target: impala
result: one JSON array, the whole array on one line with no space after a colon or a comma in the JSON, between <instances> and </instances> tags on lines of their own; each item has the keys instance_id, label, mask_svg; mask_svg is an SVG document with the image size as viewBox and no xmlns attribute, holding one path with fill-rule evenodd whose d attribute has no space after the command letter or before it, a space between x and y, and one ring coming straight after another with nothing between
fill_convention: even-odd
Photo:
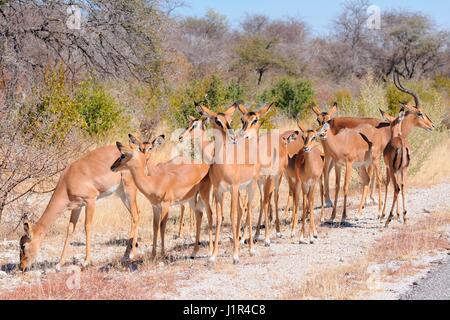
<instances>
[{"instance_id":1,"label":"impala","mask_svg":"<svg viewBox=\"0 0 450 320\"><path fill-rule=\"evenodd\" d=\"M244 105L239 104L238 108L242 115L241 117L242 127L239 132L238 136L247 139L252 139L256 142L257 160L260 165L260 175L257 182L260 193L260 212L255 237L259 241L259 236L262 216L264 215L265 221L265 245L270 246L270 231L269 210L272 195L274 196L275 208L275 220L277 236L281 237L280 223L278 210L279 196L279 190L282 178L287 165L287 150L280 137L272 132L269 132L260 136L259 131L261 124L260 119L269 111L273 104L266 105L261 110L254 112L248 110Z\"/></svg>"},{"instance_id":2,"label":"impala","mask_svg":"<svg viewBox=\"0 0 450 320\"><path fill-rule=\"evenodd\" d=\"M333 124L336 132L345 129L351 129L363 133L373 144L372 152L373 158L371 167L368 171L373 173L377 181L379 193L379 217L382 209L381 193L381 185L380 160L384 150L391 139L391 130L388 122L372 118L332 117L337 110L336 103L328 112L322 111L316 107L312 107L317 116L317 121L321 124L328 122L333 118ZM434 129L433 123L420 107L417 95L412 91L403 87L399 79L398 70L393 72L394 84L399 90L412 96L415 102L415 107L407 103L402 106L409 111L405 114L405 118L402 122L402 133L405 138L414 127L422 128L430 131ZM325 169L324 173L325 183L325 193L326 203L332 203L329 200L329 174L331 167L332 159L325 151ZM358 211L360 212L365 202L365 195L368 191L363 189L361 205ZM373 126L376 130L369 129L366 125Z\"/></svg>"},{"instance_id":3,"label":"impala","mask_svg":"<svg viewBox=\"0 0 450 320\"><path fill-rule=\"evenodd\" d=\"M111 167L111 170L115 172L122 171L129 171L139 191L149 200L153 208L153 237L152 258L156 257L157 238L159 233L161 237L161 253L163 257L165 253L165 232L169 209L171 206L188 202L193 209L198 217L204 205L201 197L197 196L203 184L201 183L207 176L209 165L204 163L200 164L177 164L172 161L162 164L158 164L156 169L149 171L149 175L146 175L146 149L143 153L138 147L138 141L131 133L129 136L130 147L126 147L119 142L115 143L120 152L120 156ZM164 136L159 136L155 141L160 145L164 140ZM198 250L198 242L196 242L193 254L194 256Z\"/></svg>"},{"instance_id":4,"label":"impala","mask_svg":"<svg viewBox=\"0 0 450 320\"><path fill-rule=\"evenodd\" d=\"M317 230L315 224L314 201L315 190L318 182L320 186L321 204L321 211L320 220L322 220L324 211L323 194L322 178L324 166L324 156L321 150L317 148L317 132L311 129L307 130L299 124L300 132L296 131L287 139L291 141L298 139L300 135L303 142L303 148L294 156L295 172L297 176L297 180L300 181L303 195L303 201L302 224L300 235L300 243L304 243L306 219L308 215L310 216L309 235L309 243L313 243L318 237ZM294 199L294 203L299 201Z\"/></svg>"},{"instance_id":5,"label":"impala","mask_svg":"<svg viewBox=\"0 0 450 320\"><path fill-rule=\"evenodd\" d=\"M284 175L288 183L289 189L289 193L293 193L292 194L293 204L293 213L291 225L291 238L295 235L296 226L298 221L298 206L299 198L301 190L301 184L300 177L297 173L295 166L295 158L296 156L304 146L303 143L303 139L293 139L292 137L300 133L296 130L290 130L285 132L281 135L281 139L286 146L288 159L288 164L285 171ZM289 194L288 195L288 203L289 201Z\"/></svg>"},{"instance_id":6,"label":"impala","mask_svg":"<svg viewBox=\"0 0 450 320\"><path fill-rule=\"evenodd\" d=\"M392 132L392 138L383 153L386 166L386 187L385 204L383 207L383 213L380 219L381 221L384 217L387 198L388 186L391 179L394 187L394 195L391 208L390 213L385 225L387 227L392 219L393 217L393 211L396 204L397 204L397 216L398 214L398 205L397 203L400 190L402 194L403 216L405 224L407 221L406 214L407 216L405 193L407 173L407 170L410 163L410 148L408 143L402 134L402 123L405 118L405 112L402 110L397 118L392 117L384 112L380 110L385 118L389 121Z\"/></svg>"},{"instance_id":7,"label":"impala","mask_svg":"<svg viewBox=\"0 0 450 320\"><path fill-rule=\"evenodd\" d=\"M237 108L236 103L224 112L217 113L204 106L200 106L198 110L201 114L209 118L212 125L215 142L215 161L211 166L209 174L213 187L216 206L217 223L216 224L216 234L213 254L210 259L211 263L215 261L218 253L218 245L223 213L223 198L224 192L231 191L231 210L230 214L233 239L233 263L239 263L239 247L240 243L239 239L240 227L241 215L239 208L239 191L245 189L247 193L247 223L249 230L249 245L250 255L254 255L252 233L252 208L254 193L256 186L256 182L259 178L260 166L256 161L251 161L252 155L250 155L249 140L253 139L253 136L245 136L244 139L237 139L230 125L232 116ZM256 121L268 111L269 107L264 107L258 114Z\"/></svg>"},{"instance_id":8,"label":"impala","mask_svg":"<svg viewBox=\"0 0 450 320\"><path fill-rule=\"evenodd\" d=\"M115 146L105 146L92 151L82 158L72 163L63 171L46 209L33 228L29 220L24 221L24 228L25 234L20 240L20 268L24 270L31 265L37 256L42 242L47 232L56 219L62 215L66 210L71 210L70 220L62 253L58 266L64 266L69 245L82 209L86 208L85 230L86 234L86 254L84 265L91 264L91 226L94 215L96 201L116 193L131 214L131 230L129 243L123 258L133 258L136 254L139 213L136 201L137 189L130 174L125 173L121 174L112 172L109 167L120 154ZM154 145L140 143L140 148L146 147L150 150Z\"/></svg>"},{"instance_id":9,"label":"impala","mask_svg":"<svg viewBox=\"0 0 450 320\"><path fill-rule=\"evenodd\" d=\"M360 169L360 171L363 181L364 190L367 190L370 180L367 171L368 167L372 164L372 143L365 134L346 128L337 131L334 118L327 122L326 121L318 132L320 139L321 139L325 154L330 156L333 160L335 166L336 176L336 182L335 201L331 217L331 222L335 219L337 208L337 203L340 186L341 167L345 167L344 192L344 205L342 217L342 221L346 221L347 204L347 200L351 175L353 167ZM366 124L359 127L368 131L376 129ZM363 195L360 206L359 211L360 212L365 197ZM337 107L335 105L333 109Z\"/></svg>"}]
</instances>

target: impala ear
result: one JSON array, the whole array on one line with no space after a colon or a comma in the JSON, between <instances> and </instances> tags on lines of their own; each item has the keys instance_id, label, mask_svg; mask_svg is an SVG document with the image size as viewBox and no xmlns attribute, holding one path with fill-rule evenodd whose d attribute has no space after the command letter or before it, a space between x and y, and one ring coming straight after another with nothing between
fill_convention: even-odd
<instances>
[{"instance_id":1,"label":"impala ear","mask_svg":"<svg viewBox=\"0 0 450 320\"><path fill-rule=\"evenodd\" d=\"M197 110L202 116L213 117L217 116L217 114L206 107L201 105L197 105L196 108Z\"/></svg>"},{"instance_id":2,"label":"impala ear","mask_svg":"<svg viewBox=\"0 0 450 320\"><path fill-rule=\"evenodd\" d=\"M307 132L307 130L300 121L298 118L297 123L297 125L300 130L301 133L303 134Z\"/></svg>"},{"instance_id":3,"label":"impala ear","mask_svg":"<svg viewBox=\"0 0 450 320\"><path fill-rule=\"evenodd\" d=\"M190 115L188 117L190 121L195 121L196 119L196 118Z\"/></svg>"},{"instance_id":4,"label":"impala ear","mask_svg":"<svg viewBox=\"0 0 450 320\"><path fill-rule=\"evenodd\" d=\"M133 147L133 145L138 147L140 146L140 142L139 139L138 139L134 136L132 134L128 134L130 145L130 147Z\"/></svg>"},{"instance_id":5,"label":"impala ear","mask_svg":"<svg viewBox=\"0 0 450 320\"><path fill-rule=\"evenodd\" d=\"M338 109L338 105L336 101L331 108L328 113L330 116L331 118L335 112L336 113Z\"/></svg>"},{"instance_id":6,"label":"impala ear","mask_svg":"<svg viewBox=\"0 0 450 320\"><path fill-rule=\"evenodd\" d=\"M392 122L396 119L390 115L382 110L380 109L379 109L383 118L387 120L387 121L391 123Z\"/></svg>"},{"instance_id":7,"label":"impala ear","mask_svg":"<svg viewBox=\"0 0 450 320\"><path fill-rule=\"evenodd\" d=\"M268 112L269 112L272 107L275 104L273 103L269 103L271 104L267 104L263 107L257 112L259 117L265 116L264 115Z\"/></svg>"},{"instance_id":8,"label":"impala ear","mask_svg":"<svg viewBox=\"0 0 450 320\"><path fill-rule=\"evenodd\" d=\"M165 139L165 135L163 135L165 134L161 135L154 139L151 145L152 145L152 150L153 148L157 148L160 147L163 143L164 145Z\"/></svg>"},{"instance_id":9,"label":"impala ear","mask_svg":"<svg viewBox=\"0 0 450 320\"><path fill-rule=\"evenodd\" d=\"M237 103L234 105L237 105L238 109L243 115L248 113L249 112L247 108L241 103Z\"/></svg>"},{"instance_id":10,"label":"impala ear","mask_svg":"<svg viewBox=\"0 0 450 320\"><path fill-rule=\"evenodd\" d=\"M401 123L403 120L404 120L406 112L405 114L405 111L401 111L399 114L399 117L398 118Z\"/></svg>"},{"instance_id":11,"label":"impala ear","mask_svg":"<svg viewBox=\"0 0 450 320\"><path fill-rule=\"evenodd\" d=\"M121 142L117 141L116 144L116 146L120 152L122 152L123 144Z\"/></svg>"},{"instance_id":12,"label":"impala ear","mask_svg":"<svg viewBox=\"0 0 450 320\"><path fill-rule=\"evenodd\" d=\"M236 109L236 105L234 103L232 106L227 109L224 113L226 117L230 117L230 119L233 115Z\"/></svg>"},{"instance_id":13,"label":"impala ear","mask_svg":"<svg viewBox=\"0 0 450 320\"><path fill-rule=\"evenodd\" d=\"M25 235L30 239L34 238L33 237L33 233L31 223L29 220L25 220L23 224Z\"/></svg>"},{"instance_id":14,"label":"impala ear","mask_svg":"<svg viewBox=\"0 0 450 320\"><path fill-rule=\"evenodd\" d=\"M317 116L320 116L322 112L321 112L320 108L315 105L313 105L312 104L311 109Z\"/></svg>"}]
</instances>

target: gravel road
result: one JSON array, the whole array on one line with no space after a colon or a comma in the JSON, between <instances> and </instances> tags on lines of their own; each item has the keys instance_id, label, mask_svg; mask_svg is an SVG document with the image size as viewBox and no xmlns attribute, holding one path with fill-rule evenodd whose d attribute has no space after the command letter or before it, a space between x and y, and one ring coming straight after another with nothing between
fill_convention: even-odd
<instances>
[{"instance_id":1,"label":"gravel road","mask_svg":"<svg viewBox=\"0 0 450 320\"><path fill-rule=\"evenodd\" d=\"M429 275L425 278L417 282L413 289L400 298L403 300L450 300L450 257L446 257L448 258L438 267L432 270Z\"/></svg>"}]
</instances>

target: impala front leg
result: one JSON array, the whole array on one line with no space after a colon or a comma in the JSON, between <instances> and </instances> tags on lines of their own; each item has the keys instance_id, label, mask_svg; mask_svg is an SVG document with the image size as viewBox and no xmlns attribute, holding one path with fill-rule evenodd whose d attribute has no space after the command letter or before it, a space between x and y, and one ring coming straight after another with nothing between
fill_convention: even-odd
<instances>
[{"instance_id":1,"label":"impala front leg","mask_svg":"<svg viewBox=\"0 0 450 320\"><path fill-rule=\"evenodd\" d=\"M332 222L334 221L336 216L337 210L337 206L339 193L340 189L341 167L335 164L335 178L336 182L335 189L335 201L333 205L332 216L331 214L330 221ZM325 189L326 187L326 182L325 184Z\"/></svg>"},{"instance_id":2,"label":"impala front leg","mask_svg":"<svg viewBox=\"0 0 450 320\"><path fill-rule=\"evenodd\" d=\"M165 202L161 204L161 224L160 228L161 244L161 254L164 259L165 253L165 234L166 226L168 218L168 214L170 206L170 204Z\"/></svg>"},{"instance_id":3,"label":"impala front leg","mask_svg":"<svg viewBox=\"0 0 450 320\"><path fill-rule=\"evenodd\" d=\"M240 224L238 220L238 204L239 190L237 186L232 186L231 191L231 210L230 215L231 221L231 225L233 237L233 263L238 265L239 261L239 244L240 246L239 236Z\"/></svg>"},{"instance_id":4,"label":"impala front leg","mask_svg":"<svg viewBox=\"0 0 450 320\"><path fill-rule=\"evenodd\" d=\"M349 189L349 186L351 178L352 168L352 164L351 162L347 162L346 166L346 170L344 184L344 204L342 217L341 222L345 222L347 217L347 201Z\"/></svg>"},{"instance_id":5,"label":"impala front leg","mask_svg":"<svg viewBox=\"0 0 450 320\"><path fill-rule=\"evenodd\" d=\"M325 194L325 206L326 208L333 207L333 203L331 200L330 195L329 182L329 178L333 163L333 161L331 157L325 157L324 174ZM335 165L335 170L337 170L336 166Z\"/></svg>"},{"instance_id":6,"label":"impala front leg","mask_svg":"<svg viewBox=\"0 0 450 320\"><path fill-rule=\"evenodd\" d=\"M87 201L86 210L85 226L86 240L86 255L85 260L83 264L85 267L91 264L92 263L91 254L91 232L92 222L95 211L95 199L90 199Z\"/></svg>"},{"instance_id":7,"label":"impala front leg","mask_svg":"<svg viewBox=\"0 0 450 320\"><path fill-rule=\"evenodd\" d=\"M216 232L215 237L214 248L213 253L210 258L209 261L214 263L216 261L218 253L219 247L220 232L221 228L223 213L223 194L218 192L216 189L214 192L215 201L216 213Z\"/></svg>"},{"instance_id":8,"label":"impala front leg","mask_svg":"<svg viewBox=\"0 0 450 320\"><path fill-rule=\"evenodd\" d=\"M152 259L155 259L157 254L156 247L157 249L157 241L160 227L161 213L161 206L159 205L157 206L153 206L153 236L152 255Z\"/></svg>"}]
</instances>

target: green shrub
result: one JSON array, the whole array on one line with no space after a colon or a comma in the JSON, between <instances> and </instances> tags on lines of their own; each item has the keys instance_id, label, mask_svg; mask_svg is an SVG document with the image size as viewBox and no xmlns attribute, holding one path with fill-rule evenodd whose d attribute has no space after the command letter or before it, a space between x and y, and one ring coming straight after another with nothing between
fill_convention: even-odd
<instances>
[{"instance_id":1,"label":"green shrub","mask_svg":"<svg viewBox=\"0 0 450 320\"><path fill-rule=\"evenodd\" d=\"M437 90L446 94L446 96L450 98L450 77L446 76L436 76L433 83L433 87Z\"/></svg>"},{"instance_id":2,"label":"green shrub","mask_svg":"<svg viewBox=\"0 0 450 320\"><path fill-rule=\"evenodd\" d=\"M103 137L112 130L116 126L123 126L123 122L126 122L125 117L123 115L123 109L105 89L101 84L92 80L84 81L77 90L75 96L75 100L77 104L77 110L83 121L83 128L90 136Z\"/></svg>"},{"instance_id":3,"label":"green shrub","mask_svg":"<svg viewBox=\"0 0 450 320\"><path fill-rule=\"evenodd\" d=\"M243 87L239 84L233 81L226 85L216 74L210 77L198 80L194 80L176 90L170 94L168 99L170 112L167 114L166 118L172 126L179 127L184 127L187 123L187 119L189 115L194 116L198 116L195 106L195 102L207 105L214 111L221 111L235 102L239 100L243 100L245 96Z\"/></svg>"},{"instance_id":4,"label":"green shrub","mask_svg":"<svg viewBox=\"0 0 450 320\"><path fill-rule=\"evenodd\" d=\"M296 80L288 78L282 78L270 89L264 91L260 98L260 100L268 102L275 102L277 107L285 113L290 118L302 117L307 109L308 105L312 103L314 94L314 91L310 82L305 80Z\"/></svg>"}]
</instances>

